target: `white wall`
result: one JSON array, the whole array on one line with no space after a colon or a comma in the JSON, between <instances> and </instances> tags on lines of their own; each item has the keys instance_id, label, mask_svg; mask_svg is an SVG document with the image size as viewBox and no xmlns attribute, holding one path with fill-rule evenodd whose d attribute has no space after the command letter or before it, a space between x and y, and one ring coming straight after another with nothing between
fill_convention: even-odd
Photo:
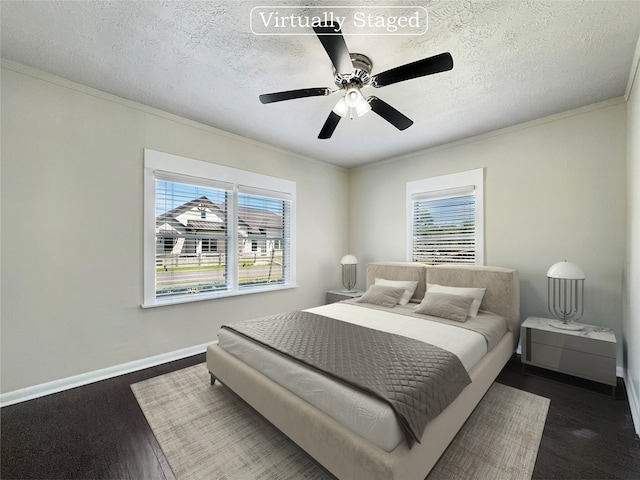
<instances>
[{"instance_id":1,"label":"white wall","mask_svg":"<svg viewBox=\"0 0 640 480\"><path fill-rule=\"evenodd\" d=\"M547 269L555 262L566 259L578 263L586 273L584 322L613 328L619 340L622 332L623 269L626 257L626 108L622 98L463 141L355 170L350 172L350 250L363 262L378 260L405 260L406 225L405 214L405 188L408 181L483 167L485 171L485 264L519 269L521 283L521 316L547 316ZM621 340L617 365L622 365Z\"/></svg>"},{"instance_id":2,"label":"white wall","mask_svg":"<svg viewBox=\"0 0 640 480\"><path fill-rule=\"evenodd\" d=\"M636 75L628 100L628 122L627 131L628 153L627 177L628 185L628 244L627 253L628 259L626 275L626 306L623 324L624 338L624 350L626 370L626 385L637 434L640 435L640 78ZM640 56L640 40L638 41L634 65L638 66L637 60ZM633 73L639 73L636 69Z\"/></svg>"},{"instance_id":3,"label":"white wall","mask_svg":"<svg viewBox=\"0 0 640 480\"><path fill-rule=\"evenodd\" d=\"M619 339L618 365L622 365L622 329L626 334L625 362L637 392L640 385L640 303L636 293L640 287L640 252L635 244L640 233L640 166L640 97L635 90L629 101L629 258L626 319L623 327L623 276L627 253L626 105L619 100L597 105L349 172L260 144L4 61L2 70L1 283L1 363L2 393L213 341L221 322L323 303L325 289L340 286L339 258L348 251L359 257L361 267L370 260L405 260L405 182L480 167L485 167L485 263L513 267L521 271L522 315L546 315L546 270L553 262L566 258L579 263L587 273L585 322L613 327ZM149 148L298 181L298 289L142 310L142 148Z\"/></svg>"},{"instance_id":4,"label":"white wall","mask_svg":"<svg viewBox=\"0 0 640 480\"><path fill-rule=\"evenodd\" d=\"M213 341L221 324L225 322L322 304L326 290L340 285L339 259L347 250L347 171L278 150L8 62L2 62L2 181L1 192L2 240L2 274L1 365L2 392L8 392ZM143 148L148 148L297 181L297 289L142 310L142 254Z\"/></svg>"}]
</instances>

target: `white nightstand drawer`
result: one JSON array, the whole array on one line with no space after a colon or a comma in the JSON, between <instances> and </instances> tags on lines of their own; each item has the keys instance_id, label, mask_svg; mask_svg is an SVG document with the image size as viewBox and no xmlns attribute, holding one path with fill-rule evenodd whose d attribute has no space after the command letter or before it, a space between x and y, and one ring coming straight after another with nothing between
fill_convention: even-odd
<instances>
[{"instance_id":1,"label":"white nightstand drawer","mask_svg":"<svg viewBox=\"0 0 640 480\"><path fill-rule=\"evenodd\" d=\"M616 354L616 347L615 343L598 341L587 337L583 337L575 335L567 335L560 332L555 332L533 329L529 329L528 333L532 342L543 344L580 352L587 352L591 354L598 355L606 357L615 358Z\"/></svg>"},{"instance_id":2,"label":"white nightstand drawer","mask_svg":"<svg viewBox=\"0 0 640 480\"><path fill-rule=\"evenodd\" d=\"M526 363L531 363L531 364L587 379L611 385L616 385L616 362L615 358L604 357L587 353L549 345L533 343L528 353L530 357L526 359Z\"/></svg>"}]
</instances>

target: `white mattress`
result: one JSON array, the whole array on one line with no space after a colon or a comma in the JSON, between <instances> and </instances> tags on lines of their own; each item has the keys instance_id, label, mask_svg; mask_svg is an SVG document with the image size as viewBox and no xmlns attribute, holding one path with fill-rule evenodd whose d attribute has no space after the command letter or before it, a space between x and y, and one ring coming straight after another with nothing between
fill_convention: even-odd
<instances>
[{"instance_id":1,"label":"white mattress","mask_svg":"<svg viewBox=\"0 0 640 480\"><path fill-rule=\"evenodd\" d=\"M219 346L324 412L348 428L389 453L405 439L398 425L394 412L388 404L365 393L361 392L303 365L278 354L226 329L221 329L219 336ZM401 335L430 343L454 353L468 371L487 353L486 339L480 334L466 329L427 320L340 302L313 308L307 311L363 326Z\"/></svg>"}]
</instances>

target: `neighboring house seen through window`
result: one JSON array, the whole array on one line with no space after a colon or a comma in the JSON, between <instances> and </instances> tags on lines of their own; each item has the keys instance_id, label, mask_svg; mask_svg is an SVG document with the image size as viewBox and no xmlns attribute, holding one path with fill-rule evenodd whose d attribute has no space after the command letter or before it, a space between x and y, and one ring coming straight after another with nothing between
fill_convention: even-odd
<instances>
[{"instance_id":1,"label":"neighboring house seen through window","mask_svg":"<svg viewBox=\"0 0 640 480\"><path fill-rule=\"evenodd\" d=\"M153 151L145 150L145 307L290 287L294 285L293 249L295 183L286 180Z\"/></svg>"},{"instance_id":2,"label":"neighboring house seen through window","mask_svg":"<svg viewBox=\"0 0 640 480\"><path fill-rule=\"evenodd\" d=\"M483 264L483 168L470 171L420 180L407 183L407 216L408 234L407 257L409 261L432 265L449 263L470 264Z\"/></svg>"}]
</instances>

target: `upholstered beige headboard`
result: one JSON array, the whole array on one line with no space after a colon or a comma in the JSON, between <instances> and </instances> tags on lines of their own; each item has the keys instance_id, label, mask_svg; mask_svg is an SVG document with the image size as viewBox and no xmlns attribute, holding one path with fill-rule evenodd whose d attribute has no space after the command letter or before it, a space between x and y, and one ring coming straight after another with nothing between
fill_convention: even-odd
<instances>
[{"instance_id":1,"label":"upholstered beige headboard","mask_svg":"<svg viewBox=\"0 0 640 480\"><path fill-rule=\"evenodd\" d=\"M428 266L420 263L402 262L376 262L367 264L367 288L374 283L376 278L384 278L390 280L418 280L418 286L412 300L419 301L425 296L426 283L462 287L484 287L486 291L480 309L490 311L499 315L507 320L509 330L514 334L515 348L519 339L520 325L520 296L518 272L513 269L489 266L471 265L448 265Z\"/></svg>"},{"instance_id":2,"label":"upholstered beige headboard","mask_svg":"<svg viewBox=\"0 0 640 480\"><path fill-rule=\"evenodd\" d=\"M367 271L366 284L367 288L374 283L376 278L383 278L387 280L395 280L418 281L417 287L412 299L414 301L421 301L425 294L426 290L426 265L420 263L400 262L375 262L367 264Z\"/></svg>"}]
</instances>

